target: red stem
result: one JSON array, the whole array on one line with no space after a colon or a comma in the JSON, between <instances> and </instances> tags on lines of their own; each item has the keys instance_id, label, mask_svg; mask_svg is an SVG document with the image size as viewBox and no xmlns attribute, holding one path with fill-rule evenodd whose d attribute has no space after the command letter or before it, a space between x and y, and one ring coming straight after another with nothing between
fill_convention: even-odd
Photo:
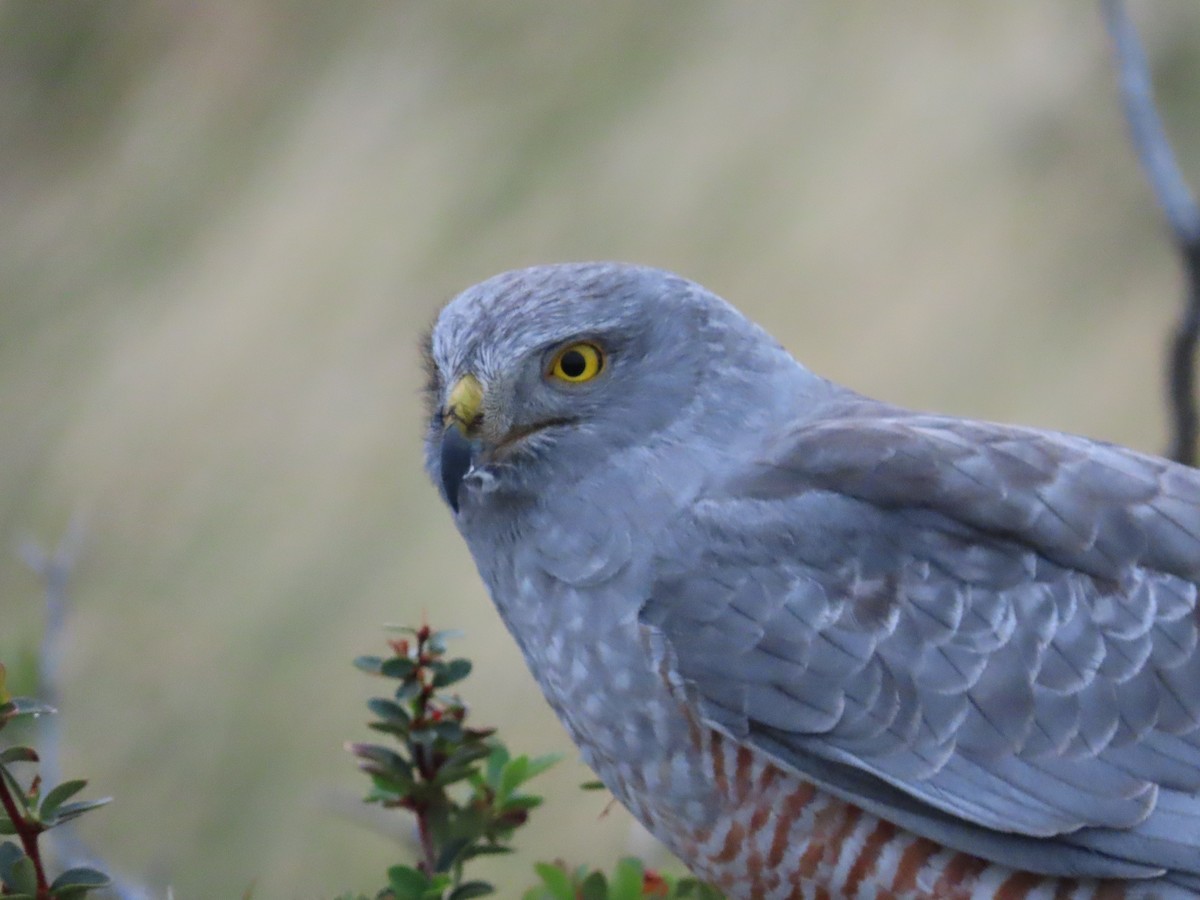
<instances>
[{"instance_id":1,"label":"red stem","mask_svg":"<svg viewBox=\"0 0 1200 900\"><path fill-rule=\"evenodd\" d=\"M420 689L414 699L414 725L426 726L434 690L431 683L426 681L424 672L428 664L438 656L427 649L431 633L428 624L423 624L416 634L416 645L414 657L416 665L410 677L420 683ZM419 866L430 878L435 874L438 861L438 850L429 816L429 804L422 803L412 808L417 820L419 838L423 859ZM425 782L432 782L437 776L441 763L425 744L410 743L409 748L418 772Z\"/></svg>"},{"instance_id":2,"label":"red stem","mask_svg":"<svg viewBox=\"0 0 1200 900\"><path fill-rule=\"evenodd\" d=\"M27 828L28 824L20 814L15 801L10 792L7 779L0 774L0 803L13 825L15 831L20 840L26 854L33 863L35 869L38 897L47 896L49 889L37 844L38 830Z\"/></svg>"},{"instance_id":3,"label":"red stem","mask_svg":"<svg viewBox=\"0 0 1200 900\"><path fill-rule=\"evenodd\" d=\"M419 838L424 858L422 867L427 876L432 877L436 870L437 854L425 809L421 809L416 812L418 825Z\"/></svg>"}]
</instances>

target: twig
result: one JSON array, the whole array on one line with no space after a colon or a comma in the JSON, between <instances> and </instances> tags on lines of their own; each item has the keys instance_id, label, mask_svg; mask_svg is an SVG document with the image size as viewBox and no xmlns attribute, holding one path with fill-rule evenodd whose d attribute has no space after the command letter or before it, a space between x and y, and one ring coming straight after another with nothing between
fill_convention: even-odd
<instances>
[{"instance_id":1,"label":"twig","mask_svg":"<svg viewBox=\"0 0 1200 900\"><path fill-rule=\"evenodd\" d=\"M38 831L30 829L9 790L9 785L4 777L0 777L0 806L9 820L22 845L25 854L34 866L36 883L39 898L49 887L41 855L37 842Z\"/></svg>"},{"instance_id":2,"label":"twig","mask_svg":"<svg viewBox=\"0 0 1200 900\"><path fill-rule=\"evenodd\" d=\"M424 808L417 808L416 813L422 858L418 867L428 876L436 875L438 855L429 815L429 810Z\"/></svg>"},{"instance_id":3,"label":"twig","mask_svg":"<svg viewBox=\"0 0 1200 900\"><path fill-rule=\"evenodd\" d=\"M77 558L84 531L81 518L74 517L54 550L49 553L31 539L23 541L19 548L22 559L43 583L44 627L38 655L38 697L50 706L60 707L61 666L68 605L68 583ZM60 761L61 735L59 716L44 716L39 719L40 742L39 755L44 779L53 784L62 780Z\"/></svg>"},{"instance_id":4,"label":"twig","mask_svg":"<svg viewBox=\"0 0 1200 900\"><path fill-rule=\"evenodd\" d=\"M32 540L23 541L19 548L22 559L42 581L43 589L45 622L38 658L39 698L53 706L61 708L59 702L65 626L69 609L68 585L82 544L84 529L82 520L79 516L73 518L58 545L50 553ZM124 878L113 875L108 865L91 853L70 824L60 825L48 832L57 859L72 865L88 865L104 869L113 878L109 891L120 900L151 900L153 895L148 888ZM41 716L39 720L39 756L43 779L47 784L57 784L62 780L61 763L61 728L58 716Z\"/></svg>"},{"instance_id":5,"label":"twig","mask_svg":"<svg viewBox=\"0 0 1200 900\"><path fill-rule=\"evenodd\" d=\"M1168 454L1172 459L1190 465L1196 462L1198 418L1195 396L1195 353L1200 331L1200 210L1180 170L1156 107L1150 70L1136 31L1122 0L1101 0L1101 6L1112 43L1125 115L1136 152L1169 225L1183 261L1187 283L1185 307L1171 337L1168 370L1168 397L1173 426L1173 434Z\"/></svg>"}]
</instances>

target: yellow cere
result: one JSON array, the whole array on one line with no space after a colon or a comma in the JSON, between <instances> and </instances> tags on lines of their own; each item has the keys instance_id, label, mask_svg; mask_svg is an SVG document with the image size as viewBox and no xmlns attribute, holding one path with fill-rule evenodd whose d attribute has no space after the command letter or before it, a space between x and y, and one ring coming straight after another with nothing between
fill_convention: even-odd
<instances>
[{"instance_id":1,"label":"yellow cere","mask_svg":"<svg viewBox=\"0 0 1200 900\"><path fill-rule=\"evenodd\" d=\"M604 364L604 357L600 347L588 342L577 342L567 346L558 352L550 366L550 375L563 381L577 383L589 381L602 371Z\"/></svg>"},{"instance_id":2,"label":"yellow cere","mask_svg":"<svg viewBox=\"0 0 1200 900\"><path fill-rule=\"evenodd\" d=\"M483 389L476 376L468 374L459 379L453 387L448 398L444 415L444 425L457 424L464 433L478 422L483 400Z\"/></svg>"}]
</instances>

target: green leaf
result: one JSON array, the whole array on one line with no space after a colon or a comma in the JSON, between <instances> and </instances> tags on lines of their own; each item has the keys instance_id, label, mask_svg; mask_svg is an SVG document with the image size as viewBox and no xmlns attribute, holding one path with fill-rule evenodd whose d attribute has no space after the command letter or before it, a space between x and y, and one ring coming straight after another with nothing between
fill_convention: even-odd
<instances>
[{"instance_id":1,"label":"green leaf","mask_svg":"<svg viewBox=\"0 0 1200 900\"><path fill-rule=\"evenodd\" d=\"M504 766L509 762L510 755L507 749L502 743L496 742L492 747L487 763L486 776L487 783L495 790L499 789Z\"/></svg>"},{"instance_id":2,"label":"green leaf","mask_svg":"<svg viewBox=\"0 0 1200 900\"><path fill-rule=\"evenodd\" d=\"M51 894L58 898L83 897L88 890L94 890L106 887L111 884L111 879L103 872L87 867L77 867L65 871L55 879L51 885Z\"/></svg>"},{"instance_id":3,"label":"green leaf","mask_svg":"<svg viewBox=\"0 0 1200 900\"><path fill-rule=\"evenodd\" d=\"M386 677L393 678L407 679L415 672L417 665L416 661L410 658L404 657L392 657L382 663L379 673Z\"/></svg>"},{"instance_id":4,"label":"green leaf","mask_svg":"<svg viewBox=\"0 0 1200 900\"><path fill-rule=\"evenodd\" d=\"M16 834L16 829L11 820L7 815L0 815L0 835L12 835Z\"/></svg>"},{"instance_id":5,"label":"green leaf","mask_svg":"<svg viewBox=\"0 0 1200 900\"><path fill-rule=\"evenodd\" d=\"M430 783L435 786L444 787L470 777L473 771L470 767L460 766L453 766L443 765L437 773Z\"/></svg>"},{"instance_id":6,"label":"green leaf","mask_svg":"<svg viewBox=\"0 0 1200 900\"><path fill-rule=\"evenodd\" d=\"M379 674L383 663L382 657L364 655L356 658L353 663L355 667L369 674Z\"/></svg>"},{"instance_id":7,"label":"green leaf","mask_svg":"<svg viewBox=\"0 0 1200 900\"><path fill-rule=\"evenodd\" d=\"M422 689L421 682L417 679L410 679L402 682L400 686L394 691L394 696L397 701L404 702L410 701L418 695Z\"/></svg>"},{"instance_id":8,"label":"green leaf","mask_svg":"<svg viewBox=\"0 0 1200 900\"><path fill-rule=\"evenodd\" d=\"M8 786L11 794L19 809L22 814L27 817L29 812L29 801L25 791L16 779L5 765L0 764L0 778L4 779Z\"/></svg>"},{"instance_id":9,"label":"green leaf","mask_svg":"<svg viewBox=\"0 0 1200 900\"><path fill-rule=\"evenodd\" d=\"M443 688L465 679L470 673L473 665L469 659L460 658L451 660L440 666L436 672L432 682L433 688Z\"/></svg>"},{"instance_id":10,"label":"green leaf","mask_svg":"<svg viewBox=\"0 0 1200 900\"><path fill-rule=\"evenodd\" d=\"M397 900L422 900L426 889L430 886L429 881L423 874L411 867L402 865L390 867L387 871L389 885L395 894Z\"/></svg>"},{"instance_id":11,"label":"green leaf","mask_svg":"<svg viewBox=\"0 0 1200 900\"><path fill-rule=\"evenodd\" d=\"M430 651L435 654L442 654L446 652L446 641L453 639L458 639L464 637L464 632L452 629L434 632L430 635L427 641L427 646Z\"/></svg>"},{"instance_id":12,"label":"green leaf","mask_svg":"<svg viewBox=\"0 0 1200 900\"><path fill-rule=\"evenodd\" d=\"M507 798L525 779L529 764L529 758L523 755L510 760L503 768L497 793L499 798Z\"/></svg>"},{"instance_id":13,"label":"green leaf","mask_svg":"<svg viewBox=\"0 0 1200 900\"><path fill-rule=\"evenodd\" d=\"M690 879L682 879L673 884L671 892L669 896L672 898L681 898L681 900L695 900L695 898L703 898L707 896L703 894L699 893L699 884Z\"/></svg>"},{"instance_id":14,"label":"green leaf","mask_svg":"<svg viewBox=\"0 0 1200 900\"><path fill-rule=\"evenodd\" d=\"M483 881L469 881L461 884L450 894L448 900L471 900L475 898L493 895L495 891L492 885Z\"/></svg>"},{"instance_id":15,"label":"green leaf","mask_svg":"<svg viewBox=\"0 0 1200 900\"><path fill-rule=\"evenodd\" d=\"M450 887L453 881L452 876L446 873L436 873L429 881L425 894L426 900L442 900L445 890Z\"/></svg>"},{"instance_id":16,"label":"green leaf","mask_svg":"<svg viewBox=\"0 0 1200 900\"><path fill-rule=\"evenodd\" d=\"M411 721L411 717L406 709L394 701L384 698L373 698L367 702L368 709L375 715L386 722L391 723L395 722L407 726Z\"/></svg>"},{"instance_id":17,"label":"green leaf","mask_svg":"<svg viewBox=\"0 0 1200 900\"><path fill-rule=\"evenodd\" d=\"M578 891L580 900L608 900L609 894L607 879L602 872L593 871L582 882Z\"/></svg>"},{"instance_id":18,"label":"green leaf","mask_svg":"<svg viewBox=\"0 0 1200 900\"><path fill-rule=\"evenodd\" d=\"M40 807L39 816L43 822L51 823L55 818L60 806L68 799L80 791L87 785L87 781L82 779L64 781L46 793Z\"/></svg>"},{"instance_id":19,"label":"green leaf","mask_svg":"<svg viewBox=\"0 0 1200 900\"><path fill-rule=\"evenodd\" d=\"M33 861L23 854L20 858L15 860L8 868L4 881L4 886L15 893L35 895L37 891L36 871Z\"/></svg>"},{"instance_id":20,"label":"green leaf","mask_svg":"<svg viewBox=\"0 0 1200 900\"><path fill-rule=\"evenodd\" d=\"M410 726L406 723L374 721L368 723L368 727L379 732L391 735L403 739L409 734Z\"/></svg>"},{"instance_id":21,"label":"green leaf","mask_svg":"<svg viewBox=\"0 0 1200 900\"><path fill-rule=\"evenodd\" d=\"M575 895L570 876L558 865L543 863L535 863L533 867L547 889L555 900L575 900Z\"/></svg>"},{"instance_id":22,"label":"green leaf","mask_svg":"<svg viewBox=\"0 0 1200 900\"><path fill-rule=\"evenodd\" d=\"M429 725L415 728L410 732L409 739L411 743L419 745L423 747L428 751L432 751L433 746L437 739L437 735L434 729Z\"/></svg>"},{"instance_id":23,"label":"green leaf","mask_svg":"<svg viewBox=\"0 0 1200 900\"><path fill-rule=\"evenodd\" d=\"M530 759L524 776L522 782L527 781L546 771L558 763L562 758L562 754L553 753Z\"/></svg>"},{"instance_id":24,"label":"green leaf","mask_svg":"<svg viewBox=\"0 0 1200 900\"><path fill-rule=\"evenodd\" d=\"M598 791L606 789L606 785L600 780L591 780L593 781L584 782L579 786L581 790L588 791Z\"/></svg>"},{"instance_id":25,"label":"green leaf","mask_svg":"<svg viewBox=\"0 0 1200 900\"><path fill-rule=\"evenodd\" d=\"M39 757L35 750L31 748L22 746L12 746L0 752L0 764L19 762L39 762Z\"/></svg>"},{"instance_id":26,"label":"green leaf","mask_svg":"<svg viewBox=\"0 0 1200 900\"><path fill-rule=\"evenodd\" d=\"M372 788L363 801L369 803L382 803L386 805L393 805L411 796L415 786L412 782L402 782L388 776L380 775L373 772L368 772L372 782Z\"/></svg>"},{"instance_id":27,"label":"green leaf","mask_svg":"<svg viewBox=\"0 0 1200 900\"><path fill-rule=\"evenodd\" d=\"M30 716L35 718L44 714L53 714L57 712L55 708L31 698L20 697L11 699L0 705L0 722L4 722L20 716Z\"/></svg>"},{"instance_id":28,"label":"green leaf","mask_svg":"<svg viewBox=\"0 0 1200 900\"><path fill-rule=\"evenodd\" d=\"M640 860L632 858L625 858L618 863L609 892L609 900L642 900L642 893L644 882L644 867Z\"/></svg>"},{"instance_id":29,"label":"green leaf","mask_svg":"<svg viewBox=\"0 0 1200 900\"><path fill-rule=\"evenodd\" d=\"M34 698L18 697L10 700L5 706L11 706L14 710L12 714L20 716L25 715L37 716L57 713L57 709Z\"/></svg>"},{"instance_id":30,"label":"green leaf","mask_svg":"<svg viewBox=\"0 0 1200 900\"><path fill-rule=\"evenodd\" d=\"M512 848L497 844L480 844L471 846L466 849L462 852L462 863L479 856L492 855L505 855L515 852Z\"/></svg>"},{"instance_id":31,"label":"green leaf","mask_svg":"<svg viewBox=\"0 0 1200 900\"><path fill-rule=\"evenodd\" d=\"M458 747L446 758L445 766L468 766L489 755L490 748L480 743L464 743Z\"/></svg>"},{"instance_id":32,"label":"green leaf","mask_svg":"<svg viewBox=\"0 0 1200 900\"><path fill-rule=\"evenodd\" d=\"M511 797L504 802L501 808L501 812L506 812L518 810L527 811L535 808L543 803L543 798L535 795L526 795L522 794Z\"/></svg>"},{"instance_id":33,"label":"green leaf","mask_svg":"<svg viewBox=\"0 0 1200 900\"><path fill-rule=\"evenodd\" d=\"M454 866L459 856L470 844L471 840L466 837L459 837L445 842L442 846L435 864L435 870L439 872L448 872Z\"/></svg>"},{"instance_id":34,"label":"green leaf","mask_svg":"<svg viewBox=\"0 0 1200 900\"><path fill-rule=\"evenodd\" d=\"M356 743L350 742L345 745L346 749L361 761L363 768L367 771L387 775L394 775L406 781L411 782L413 778L413 769L411 764L399 754L383 746L363 743Z\"/></svg>"},{"instance_id":35,"label":"green leaf","mask_svg":"<svg viewBox=\"0 0 1200 900\"><path fill-rule=\"evenodd\" d=\"M0 844L0 883L7 884L9 883L11 869L14 864L24 857L22 849L13 842L5 841Z\"/></svg>"},{"instance_id":36,"label":"green leaf","mask_svg":"<svg viewBox=\"0 0 1200 900\"><path fill-rule=\"evenodd\" d=\"M463 737L463 730L460 723L452 720L443 720L436 723L431 727L437 737L451 744L456 744L462 741Z\"/></svg>"},{"instance_id":37,"label":"green leaf","mask_svg":"<svg viewBox=\"0 0 1200 900\"><path fill-rule=\"evenodd\" d=\"M694 878L685 878L678 882L675 896L682 898L695 898L695 900L724 900L724 895L707 884Z\"/></svg>"},{"instance_id":38,"label":"green leaf","mask_svg":"<svg viewBox=\"0 0 1200 900\"><path fill-rule=\"evenodd\" d=\"M88 811L107 805L112 801L110 797L64 804L57 809L57 821L53 824L61 824L77 817Z\"/></svg>"}]
</instances>

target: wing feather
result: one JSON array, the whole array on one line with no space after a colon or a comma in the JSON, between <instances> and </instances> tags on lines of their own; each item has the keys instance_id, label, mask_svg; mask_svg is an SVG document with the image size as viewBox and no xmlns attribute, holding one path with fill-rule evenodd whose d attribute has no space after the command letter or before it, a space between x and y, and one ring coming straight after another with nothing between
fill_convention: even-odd
<instances>
[{"instance_id":1,"label":"wing feather","mask_svg":"<svg viewBox=\"0 0 1200 900\"><path fill-rule=\"evenodd\" d=\"M688 560L660 560L663 574L642 612L643 621L664 635L680 675L714 725L769 752L782 764L814 777L829 777L820 760L838 764L845 794L936 838L946 815L960 820L963 849L1004 858L1004 834L1046 838L1095 851L1040 870L1102 875L1121 863L1150 870L1174 867L1200 876L1200 853L1189 856L1170 840L1180 822L1200 834L1200 678L1196 583L1200 576L1200 474L1159 459L1066 435L929 416L862 413L795 427L755 464L699 500L673 545L696 548Z\"/></svg>"}]
</instances>

